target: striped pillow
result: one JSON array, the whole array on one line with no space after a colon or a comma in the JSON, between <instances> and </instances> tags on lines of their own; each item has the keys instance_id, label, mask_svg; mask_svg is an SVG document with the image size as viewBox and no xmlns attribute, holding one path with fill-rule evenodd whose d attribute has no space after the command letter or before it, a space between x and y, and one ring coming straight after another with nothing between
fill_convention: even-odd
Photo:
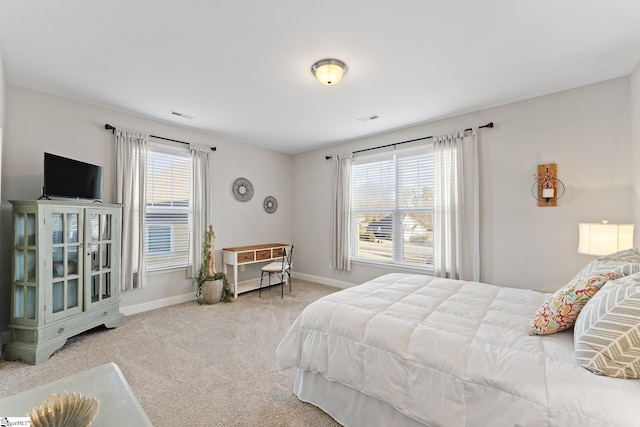
<instances>
[{"instance_id":1,"label":"striped pillow","mask_svg":"<svg viewBox=\"0 0 640 427\"><path fill-rule=\"evenodd\" d=\"M574 280L594 275L595 274L605 272L614 272L619 276L624 276L640 272L640 251L636 248L632 248L607 255L599 257L582 268L571 280Z\"/></svg>"},{"instance_id":2,"label":"striped pillow","mask_svg":"<svg viewBox=\"0 0 640 427\"><path fill-rule=\"evenodd\" d=\"M636 248L632 248L616 252L611 254L598 257L598 260L604 260L625 261L631 263L640 263L640 251Z\"/></svg>"},{"instance_id":3,"label":"striped pillow","mask_svg":"<svg viewBox=\"0 0 640 427\"><path fill-rule=\"evenodd\" d=\"M636 379L640 378L640 274L634 274L606 283L599 292L594 295L584 307L579 315L575 325L574 332L575 353L579 364L595 374L619 378Z\"/></svg>"}]
</instances>

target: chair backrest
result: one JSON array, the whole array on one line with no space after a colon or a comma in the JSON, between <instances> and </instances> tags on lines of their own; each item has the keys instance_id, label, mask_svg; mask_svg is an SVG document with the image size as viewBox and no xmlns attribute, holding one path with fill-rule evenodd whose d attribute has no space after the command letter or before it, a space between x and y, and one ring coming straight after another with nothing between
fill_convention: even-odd
<instances>
[{"instance_id":1,"label":"chair backrest","mask_svg":"<svg viewBox=\"0 0 640 427\"><path fill-rule=\"evenodd\" d=\"M282 260L282 270L283 272L286 270L287 266L288 259L287 256L287 252L286 248L283 248L283 252L281 262Z\"/></svg>"},{"instance_id":2,"label":"chair backrest","mask_svg":"<svg viewBox=\"0 0 640 427\"><path fill-rule=\"evenodd\" d=\"M291 269L292 267L292 260L293 246L292 244L288 253L286 249L287 248L283 248L282 263L282 270L283 272Z\"/></svg>"},{"instance_id":3,"label":"chair backrest","mask_svg":"<svg viewBox=\"0 0 640 427\"><path fill-rule=\"evenodd\" d=\"M286 249L284 253L284 254L286 258L286 263L287 264L283 265L289 269L293 268L292 267L292 257L294 246L295 245L291 245L288 255L286 253Z\"/></svg>"},{"instance_id":4,"label":"chair backrest","mask_svg":"<svg viewBox=\"0 0 640 427\"><path fill-rule=\"evenodd\" d=\"M287 248L283 248L282 251L282 271L290 270L292 268L291 263L291 258L293 255L293 245L291 245L291 250L290 248L288 254L287 252Z\"/></svg>"}]
</instances>

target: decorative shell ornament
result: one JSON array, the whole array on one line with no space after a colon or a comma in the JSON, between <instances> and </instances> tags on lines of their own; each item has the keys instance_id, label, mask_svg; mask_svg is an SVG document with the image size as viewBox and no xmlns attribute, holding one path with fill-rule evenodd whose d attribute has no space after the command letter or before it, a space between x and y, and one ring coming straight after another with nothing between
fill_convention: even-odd
<instances>
[{"instance_id":1,"label":"decorative shell ornament","mask_svg":"<svg viewBox=\"0 0 640 427\"><path fill-rule=\"evenodd\" d=\"M89 427L93 422L98 412L100 404L96 398L90 398L74 393L61 392L50 396L47 400L32 410L28 415L31 421L31 427Z\"/></svg>"}]
</instances>

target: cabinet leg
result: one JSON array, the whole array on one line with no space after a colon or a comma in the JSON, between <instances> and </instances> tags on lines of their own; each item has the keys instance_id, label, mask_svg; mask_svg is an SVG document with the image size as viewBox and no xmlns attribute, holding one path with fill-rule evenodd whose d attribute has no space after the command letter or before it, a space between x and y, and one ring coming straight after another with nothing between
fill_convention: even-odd
<instances>
[{"instance_id":1,"label":"cabinet leg","mask_svg":"<svg viewBox=\"0 0 640 427\"><path fill-rule=\"evenodd\" d=\"M16 360L20 359L28 364L35 365L49 359L53 353L65 345L68 339L66 338L61 339L38 345L16 341L14 341L6 345L4 353L6 360Z\"/></svg>"},{"instance_id":2,"label":"cabinet leg","mask_svg":"<svg viewBox=\"0 0 640 427\"><path fill-rule=\"evenodd\" d=\"M104 326L107 328L117 328L125 324L125 317L122 313L117 313L117 315L109 319L104 322Z\"/></svg>"}]
</instances>

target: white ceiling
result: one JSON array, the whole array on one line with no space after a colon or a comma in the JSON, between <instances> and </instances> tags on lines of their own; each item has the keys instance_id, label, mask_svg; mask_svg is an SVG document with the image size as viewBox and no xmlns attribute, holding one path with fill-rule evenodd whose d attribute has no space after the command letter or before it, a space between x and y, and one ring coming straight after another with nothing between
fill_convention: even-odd
<instances>
[{"instance_id":1,"label":"white ceiling","mask_svg":"<svg viewBox=\"0 0 640 427\"><path fill-rule=\"evenodd\" d=\"M120 110L210 132L234 140L287 153L297 153L388 130L542 95L630 74L640 59L640 0L324 0L178 0L0 0L0 45L7 83ZM331 56L348 63L349 72L337 86L326 87L315 81L309 69L314 61ZM171 110L195 116L192 120L171 116ZM358 119L377 113L380 119L364 122Z\"/></svg>"}]
</instances>

